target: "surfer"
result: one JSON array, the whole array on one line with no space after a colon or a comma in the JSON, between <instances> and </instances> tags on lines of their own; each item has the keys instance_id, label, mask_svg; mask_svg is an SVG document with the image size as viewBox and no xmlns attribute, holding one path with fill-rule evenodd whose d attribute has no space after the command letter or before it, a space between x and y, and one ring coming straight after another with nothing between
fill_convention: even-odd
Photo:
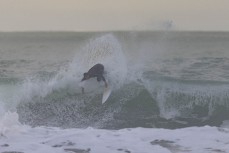
<instances>
[{"instance_id":1,"label":"surfer","mask_svg":"<svg viewBox=\"0 0 229 153\"><path fill-rule=\"evenodd\" d=\"M90 68L88 72L84 73L84 77L82 78L81 82L87 80L91 78L96 77L98 82L101 82L99 81L103 80L105 84L106 89L108 85L103 75L104 73L104 66L101 64L97 64L95 65L91 68ZM82 86L82 93L84 93L84 89Z\"/></svg>"}]
</instances>

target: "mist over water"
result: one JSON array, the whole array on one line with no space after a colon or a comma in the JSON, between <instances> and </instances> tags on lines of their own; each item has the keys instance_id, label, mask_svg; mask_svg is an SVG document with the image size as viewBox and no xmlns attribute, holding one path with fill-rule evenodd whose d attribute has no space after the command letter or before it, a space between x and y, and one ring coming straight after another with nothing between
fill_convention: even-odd
<instances>
[{"instance_id":1,"label":"mist over water","mask_svg":"<svg viewBox=\"0 0 229 153\"><path fill-rule=\"evenodd\" d=\"M128 127L154 127L173 128L208 125L220 126L228 118L229 106L228 100L229 62L228 43L229 33L173 32L115 32L113 33L16 33L10 34L0 33L2 59L0 64L1 78L1 88L2 92L0 96L0 110L2 115L9 110L18 112L20 122L34 126L54 126L67 128L76 127L91 127L116 129ZM105 76L113 89L112 93L105 105L101 104L102 92L104 84L100 83L101 89L91 85L83 96L79 84L84 72L97 63L104 64L106 72Z\"/></svg>"}]
</instances>

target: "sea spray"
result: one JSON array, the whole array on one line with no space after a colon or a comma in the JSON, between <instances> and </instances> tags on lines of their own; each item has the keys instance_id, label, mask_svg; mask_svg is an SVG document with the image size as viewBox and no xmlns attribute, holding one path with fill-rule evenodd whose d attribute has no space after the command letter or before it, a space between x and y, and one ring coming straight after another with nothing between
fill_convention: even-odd
<instances>
[{"instance_id":1,"label":"sea spray","mask_svg":"<svg viewBox=\"0 0 229 153\"><path fill-rule=\"evenodd\" d=\"M85 71L86 71L95 64L100 63L104 65L105 69L105 76L114 93L117 90L122 87L125 81L127 72L127 68L124 54L123 54L121 46L115 37L111 33L103 36L90 40L84 48L76 54L74 58L69 64L69 66L61 70L52 78L46 80L30 79L24 83L23 88L24 93L22 95L21 101L18 108L22 122L30 122L30 124L50 124L53 126L61 126L58 124L65 126L73 125L76 126L87 126L89 122L98 125L100 124L97 122L103 122L111 118L114 109L103 110L97 115L98 119L95 123L91 122L97 117L89 114L86 110L82 112L82 108L89 109L93 106L91 114L99 112L101 101L102 90L95 89L92 83L90 87L92 92L82 95L79 84ZM64 125L63 125L61 120L65 120ZM104 85L100 88L103 89ZM65 107L69 105L69 108Z\"/></svg>"},{"instance_id":2,"label":"sea spray","mask_svg":"<svg viewBox=\"0 0 229 153\"><path fill-rule=\"evenodd\" d=\"M144 74L145 79L144 80L144 84L147 89L151 95L157 102L160 109L160 116L167 119L183 117L188 117L192 116L194 118L199 118L199 119L207 117L207 118L212 117L218 114L220 110L226 113L229 108L228 100L229 98L228 92L229 90L228 85L221 82L207 82L201 81L201 82L193 80L183 80L175 79L168 77L159 77L152 72L148 72Z\"/></svg>"},{"instance_id":3,"label":"sea spray","mask_svg":"<svg viewBox=\"0 0 229 153\"><path fill-rule=\"evenodd\" d=\"M73 71L74 73L79 75L79 73L81 78L82 78L82 74L87 71L93 66L98 63L100 63L104 65L105 69L105 76L108 80L108 82L110 82L114 89L121 87L124 82L126 78L127 70L126 59L121 46L117 39L111 34L107 34L100 37L90 40L88 44L83 48L81 52L76 54L75 58L72 63L70 63L69 71Z\"/></svg>"},{"instance_id":4,"label":"sea spray","mask_svg":"<svg viewBox=\"0 0 229 153\"><path fill-rule=\"evenodd\" d=\"M5 112L3 116L0 117L0 140L2 136L3 137L8 137L12 135L16 135L17 134L25 131L26 127L27 127L29 126L22 125L19 121L19 117L17 113L15 112L11 113L13 112Z\"/></svg>"}]
</instances>

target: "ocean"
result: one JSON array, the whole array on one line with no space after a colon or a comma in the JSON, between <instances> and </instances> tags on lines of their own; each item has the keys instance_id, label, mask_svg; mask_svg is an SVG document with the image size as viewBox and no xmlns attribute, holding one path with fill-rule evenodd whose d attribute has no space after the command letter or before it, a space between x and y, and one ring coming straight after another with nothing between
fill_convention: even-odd
<instances>
[{"instance_id":1,"label":"ocean","mask_svg":"<svg viewBox=\"0 0 229 153\"><path fill-rule=\"evenodd\" d=\"M0 32L0 153L178 153L182 152L199 153L229 153L229 32L149 31L121 31L119 32ZM80 83L84 73L97 63L103 64L105 68L105 77L112 88L112 92L106 103L102 104L103 83L91 84L85 90L85 94L81 93Z\"/></svg>"}]
</instances>

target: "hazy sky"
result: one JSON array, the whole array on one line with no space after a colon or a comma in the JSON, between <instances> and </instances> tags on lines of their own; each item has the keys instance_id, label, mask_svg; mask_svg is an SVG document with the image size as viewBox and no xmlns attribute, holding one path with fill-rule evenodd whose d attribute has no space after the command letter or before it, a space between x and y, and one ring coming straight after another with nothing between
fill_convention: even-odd
<instances>
[{"instance_id":1,"label":"hazy sky","mask_svg":"<svg viewBox=\"0 0 229 153\"><path fill-rule=\"evenodd\" d=\"M104 30L154 30L163 29L186 30L217 30L215 31L224 30L229 31L229 0L0 0L0 31L18 31L37 30L41 31L46 30L50 31L63 30L73 31Z\"/></svg>"}]
</instances>

